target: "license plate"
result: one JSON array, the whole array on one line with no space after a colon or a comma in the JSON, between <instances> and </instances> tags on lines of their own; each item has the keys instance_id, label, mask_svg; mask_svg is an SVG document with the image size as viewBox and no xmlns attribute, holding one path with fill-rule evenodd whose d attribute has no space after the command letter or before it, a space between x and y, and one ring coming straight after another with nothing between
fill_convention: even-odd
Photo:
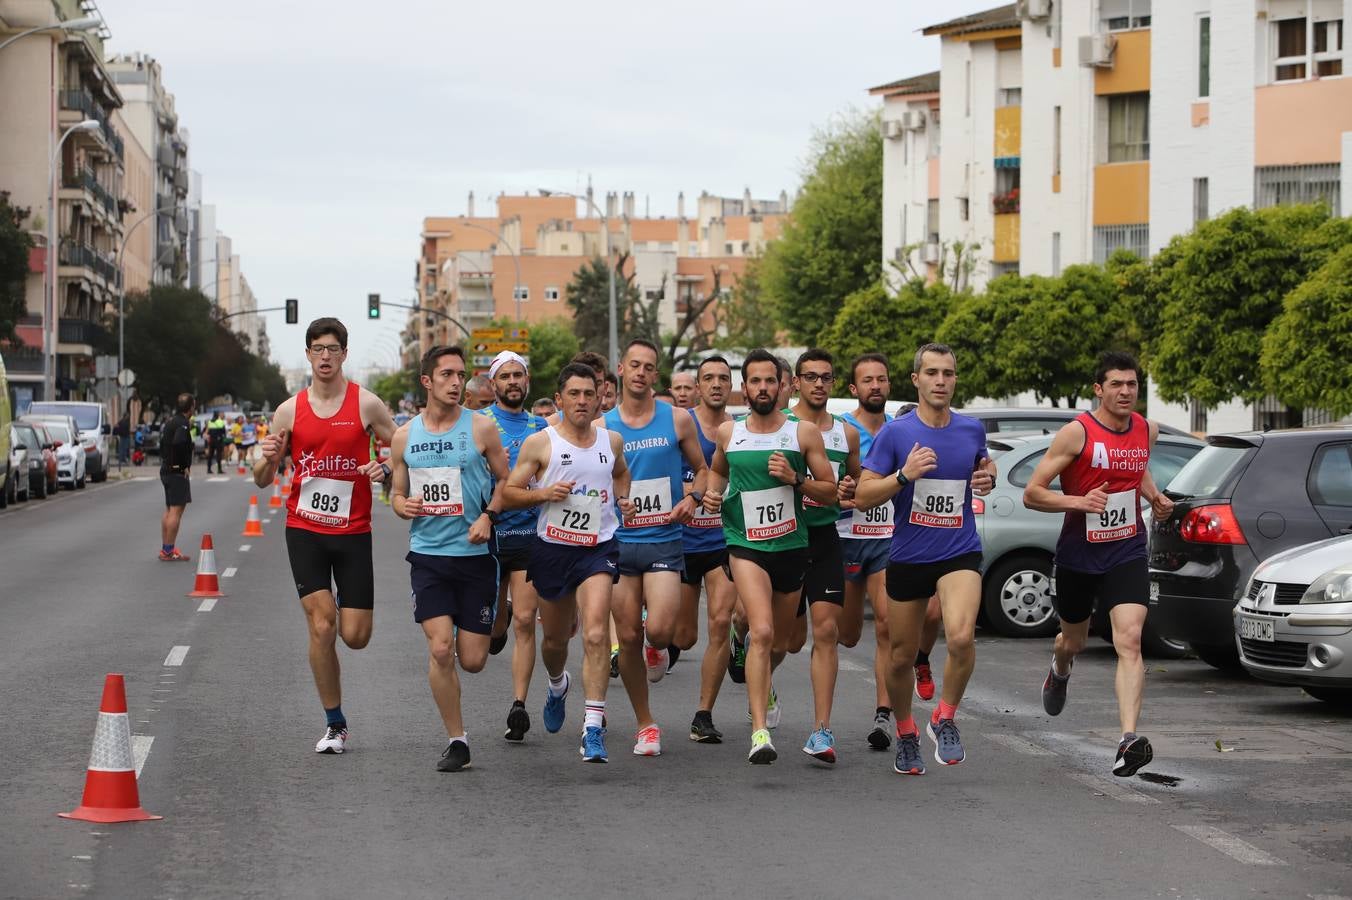
<instances>
[{"instance_id":1,"label":"license plate","mask_svg":"<svg viewBox=\"0 0 1352 900\"><path fill-rule=\"evenodd\" d=\"M1158 603L1160 592L1159 583L1151 581L1149 584L1149 601L1152 606Z\"/></svg>"},{"instance_id":2,"label":"license plate","mask_svg":"<svg viewBox=\"0 0 1352 900\"><path fill-rule=\"evenodd\" d=\"M1269 642L1274 642L1273 622L1267 619L1245 616L1241 616L1240 625L1240 638Z\"/></svg>"}]
</instances>

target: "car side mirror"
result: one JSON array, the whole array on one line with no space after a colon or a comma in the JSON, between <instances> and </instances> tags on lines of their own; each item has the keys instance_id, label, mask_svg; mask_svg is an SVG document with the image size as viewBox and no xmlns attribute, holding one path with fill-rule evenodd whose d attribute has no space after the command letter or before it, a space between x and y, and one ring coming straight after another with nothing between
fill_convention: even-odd
<instances>
[{"instance_id":1,"label":"car side mirror","mask_svg":"<svg viewBox=\"0 0 1352 900\"><path fill-rule=\"evenodd\" d=\"M43 444L43 450L55 450L55 444L53 443Z\"/></svg>"},{"instance_id":2,"label":"car side mirror","mask_svg":"<svg viewBox=\"0 0 1352 900\"><path fill-rule=\"evenodd\" d=\"M111 427L108 423L104 423L101 428L101 433L104 435L111 435Z\"/></svg>"},{"instance_id":3,"label":"car side mirror","mask_svg":"<svg viewBox=\"0 0 1352 900\"><path fill-rule=\"evenodd\" d=\"M63 442L58 440L53 442L53 449L60 448L58 447L62 446Z\"/></svg>"}]
</instances>

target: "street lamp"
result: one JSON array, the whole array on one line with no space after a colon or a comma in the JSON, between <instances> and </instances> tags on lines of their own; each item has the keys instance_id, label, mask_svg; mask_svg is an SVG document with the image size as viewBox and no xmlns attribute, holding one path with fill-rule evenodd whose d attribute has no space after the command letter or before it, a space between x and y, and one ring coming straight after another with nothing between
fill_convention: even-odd
<instances>
[{"instance_id":1,"label":"street lamp","mask_svg":"<svg viewBox=\"0 0 1352 900\"><path fill-rule=\"evenodd\" d=\"M102 27L104 23L100 18L92 16L84 16L52 24L39 26L27 29L16 34L0 43L0 51L24 37L37 33L56 30L69 31L92 31Z\"/></svg>"},{"instance_id":2,"label":"street lamp","mask_svg":"<svg viewBox=\"0 0 1352 900\"><path fill-rule=\"evenodd\" d=\"M47 244L43 324L44 343L43 356L43 379L44 399L49 400L55 399L55 361L57 338L55 332L57 327L56 304L58 254L57 249L57 163L63 143L73 133L88 133L97 131L102 127L100 122L91 118L82 121L66 129L57 142L49 159L49 204L47 230L48 237Z\"/></svg>"},{"instance_id":3,"label":"street lamp","mask_svg":"<svg viewBox=\"0 0 1352 900\"><path fill-rule=\"evenodd\" d=\"M518 253L502 234L486 227L467 221L460 221L462 226L479 230L492 235L505 245L511 254L514 265L516 279L514 287L514 292L516 319L521 321L521 297L520 293L521 283L521 273Z\"/></svg>"},{"instance_id":4,"label":"street lamp","mask_svg":"<svg viewBox=\"0 0 1352 900\"><path fill-rule=\"evenodd\" d=\"M555 195L570 197L576 200L582 199L595 211L601 221L605 247L608 282L609 305L608 313L609 366L612 372L618 371L618 330L616 288L614 268L611 264L611 242L608 218L590 197L585 197L569 192L540 189L540 194L544 197Z\"/></svg>"},{"instance_id":5,"label":"street lamp","mask_svg":"<svg viewBox=\"0 0 1352 900\"><path fill-rule=\"evenodd\" d=\"M119 376L125 367L124 343L125 333L125 276L118 286L118 368ZM120 273L122 269L122 258L129 241L132 232L142 224L158 214L176 212L177 206L171 206L150 211L138 219L129 227L124 230L122 243L116 256L115 270Z\"/></svg>"}]
</instances>

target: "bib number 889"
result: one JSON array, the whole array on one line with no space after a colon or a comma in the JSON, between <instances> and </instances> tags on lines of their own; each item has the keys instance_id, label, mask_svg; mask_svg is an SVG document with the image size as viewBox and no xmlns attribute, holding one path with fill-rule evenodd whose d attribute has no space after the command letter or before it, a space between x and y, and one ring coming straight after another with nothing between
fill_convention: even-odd
<instances>
[{"instance_id":1,"label":"bib number 889","mask_svg":"<svg viewBox=\"0 0 1352 900\"><path fill-rule=\"evenodd\" d=\"M449 502L451 499L451 489L449 484L445 483L430 483L422 485L422 500L425 502Z\"/></svg>"}]
</instances>

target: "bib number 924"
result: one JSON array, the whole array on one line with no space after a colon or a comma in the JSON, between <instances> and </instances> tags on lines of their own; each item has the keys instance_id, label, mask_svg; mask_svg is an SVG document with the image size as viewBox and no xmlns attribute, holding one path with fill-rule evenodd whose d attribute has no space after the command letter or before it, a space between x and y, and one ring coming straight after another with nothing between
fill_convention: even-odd
<instances>
[{"instance_id":1,"label":"bib number 924","mask_svg":"<svg viewBox=\"0 0 1352 900\"><path fill-rule=\"evenodd\" d=\"M1099 528L1116 528L1128 525L1128 510L1125 508L1109 508L1098 514Z\"/></svg>"}]
</instances>

